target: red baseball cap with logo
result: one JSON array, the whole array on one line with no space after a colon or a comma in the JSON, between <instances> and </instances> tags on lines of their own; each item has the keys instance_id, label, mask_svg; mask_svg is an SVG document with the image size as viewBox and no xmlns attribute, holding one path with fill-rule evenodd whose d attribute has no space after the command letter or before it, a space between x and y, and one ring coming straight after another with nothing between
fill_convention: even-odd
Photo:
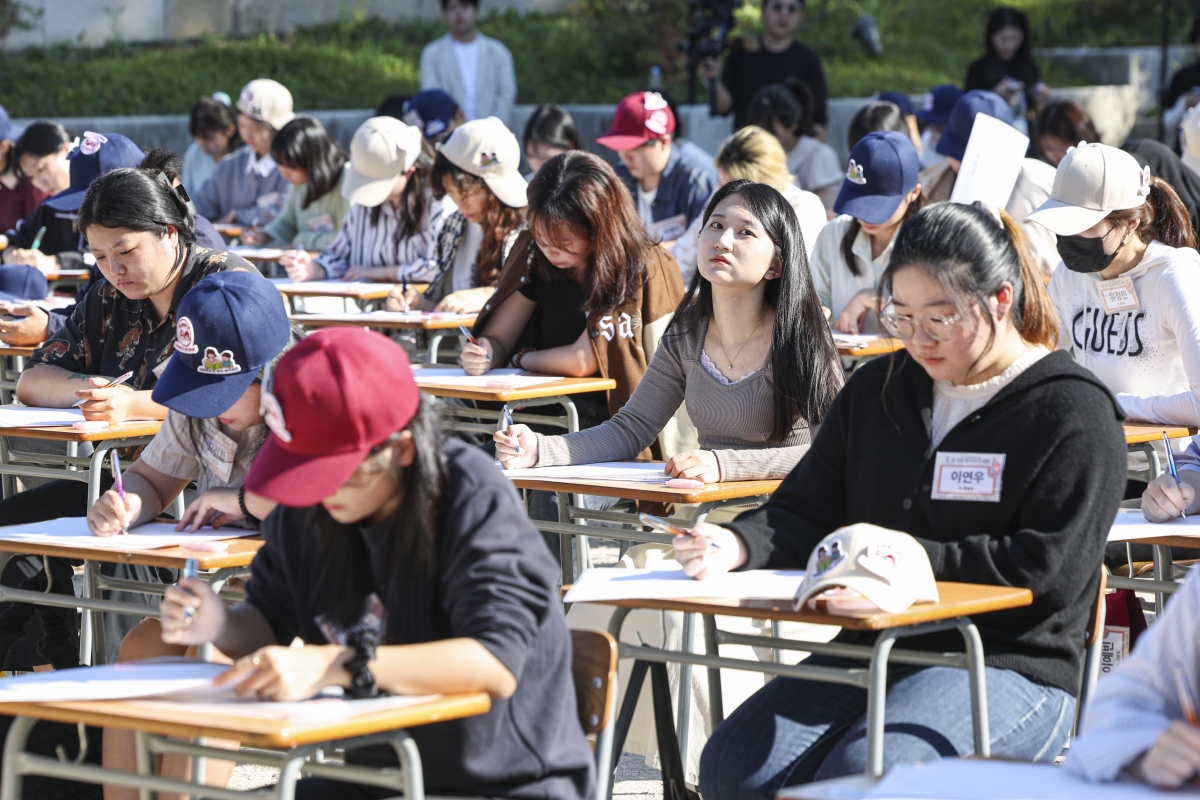
<instances>
[{"instance_id":1,"label":"red baseball cap with logo","mask_svg":"<svg viewBox=\"0 0 1200 800\"><path fill-rule=\"evenodd\" d=\"M313 506L338 489L349 478L372 449L409 424L418 409L420 397L407 356L399 345L381 334L356 327L323 329L304 338L278 362L269 388L264 386L262 412L271 431L244 482L247 490L290 507Z\"/></svg>"},{"instance_id":2,"label":"red baseball cap with logo","mask_svg":"<svg viewBox=\"0 0 1200 800\"><path fill-rule=\"evenodd\" d=\"M599 144L619 152L633 149L654 138L673 133L676 127L676 120L665 98L657 92L639 92L627 96L618 104L611 128L595 141Z\"/></svg>"}]
</instances>

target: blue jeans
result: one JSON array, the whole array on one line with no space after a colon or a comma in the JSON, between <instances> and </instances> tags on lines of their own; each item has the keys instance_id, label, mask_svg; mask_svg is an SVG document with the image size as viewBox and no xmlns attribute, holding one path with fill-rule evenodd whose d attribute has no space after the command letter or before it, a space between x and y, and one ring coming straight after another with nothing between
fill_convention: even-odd
<instances>
[{"instance_id":1,"label":"blue jeans","mask_svg":"<svg viewBox=\"0 0 1200 800\"><path fill-rule=\"evenodd\" d=\"M703 752L700 768L700 790L706 800L771 799L782 787L862 773L866 764L866 691L857 687L777 677L740 706L714 732ZM972 754L974 746L968 672L952 667L916 667L890 666L885 719L884 766ZM1059 688L1039 685L1011 670L986 667L991 755L1019 760L1052 762L1063 749L1070 731L1076 699ZM862 662L813 655L806 664L834 666L863 666Z\"/></svg>"}]
</instances>

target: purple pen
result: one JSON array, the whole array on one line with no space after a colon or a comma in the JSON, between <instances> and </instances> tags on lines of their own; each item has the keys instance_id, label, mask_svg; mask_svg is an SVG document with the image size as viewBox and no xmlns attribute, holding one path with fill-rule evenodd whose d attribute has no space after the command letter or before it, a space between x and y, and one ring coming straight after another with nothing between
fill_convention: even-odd
<instances>
[{"instance_id":1,"label":"purple pen","mask_svg":"<svg viewBox=\"0 0 1200 800\"><path fill-rule=\"evenodd\" d=\"M115 448L112 452L112 460L115 484L115 488L119 497L123 501L127 498L124 489L119 457ZM122 534L129 533L126 527L123 523L122 528Z\"/></svg>"}]
</instances>

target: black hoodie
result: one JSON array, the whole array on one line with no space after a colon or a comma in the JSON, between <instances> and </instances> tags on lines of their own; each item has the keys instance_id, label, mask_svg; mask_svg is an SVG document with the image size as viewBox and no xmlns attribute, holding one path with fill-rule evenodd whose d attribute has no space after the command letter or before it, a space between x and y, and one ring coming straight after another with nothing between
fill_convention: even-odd
<instances>
[{"instance_id":1,"label":"black hoodie","mask_svg":"<svg viewBox=\"0 0 1200 800\"><path fill-rule=\"evenodd\" d=\"M1108 389L1061 350L1049 354L1023 372L986 404L948 432L936 450L931 447L933 381L903 350L892 359L880 358L859 368L834 402L810 450L765 506L740 516L727 526L744 538L749 554L748 568L804 568L810 552L823 537L841 527L862 521L909 533L924 545L938 580L1030 588L1035 596L1032 606L985 614L974 619L982 638L987 666L1013 670L1036 682L1077 693L1088 615L1096 595L1105 542L1126 484L1126 450L1120 420L1124 417ZM936 452L1005 454L1000 502L974 502L930 499ZM963 650L961 635L951 632L903 640L903 647L943 652ZM869 643L875 635L844 631L837 641Z\"/></svg>"}]
</instances>

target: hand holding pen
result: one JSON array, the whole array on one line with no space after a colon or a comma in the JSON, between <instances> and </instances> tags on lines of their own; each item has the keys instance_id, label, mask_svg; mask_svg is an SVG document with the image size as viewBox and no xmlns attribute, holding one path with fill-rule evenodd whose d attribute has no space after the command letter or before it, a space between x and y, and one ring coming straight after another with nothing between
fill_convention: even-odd
<instances>
[{"instance_id":1,"label":"hand holding pen","mask_svg":"<svg viewBox=\"0 0 1200 800\"><path fill-rule=\"evenodd\" d=\"M99 390L103 390L115 388L123 384L133 376L133 371L128 371L119 377L110 381L103 385L94 388ZM74 408L80 407L86 402L95 398L88 397L79 399L71 406ZM93 390L81 390L89 392Z\"/></svg>"},{"instance_id":2,"label":"hand holding pen","mask_svg":"<svg viewBox=\"0 0 1200 800\"><path fill-rule=\"evenodd\" d=\"M1177 485L1182 485L1179 475L1170 441L1165 430L1162 434L1163 442L1166 450L1168 470ZM1180 517L1186 520L1186 501L1184 506L1180 511Z\"/></svg>"},{"instance_id":3,"label":"hand holding pen","mask_svg":"<svg viewBox=\"0 0 1200 800\"><path fill-rule=\"evenodd\" d=\"M115 486L114 487L123 504L126 499L126 494L124 488L119 456L115 448L112 452L112 462ZM122 522L121 534L128 535L127 522L123 517Z\"/></svg>"},{"instance_id":4,"label":"hand holding pen","mask_svg":"<svg viewBox=\"0 0 1200 800\"><path fill-rule=\"evenodd\" d=\"M486 337L481 341L472 335L470 331L463 325L459 324L460 333L466 340L463 346L461 360L464 371L467 375L481 375L489 371L492 367L492 360L493 356L491 343Z\"/></svg>"},{"instance_id":5,"label":"hand holding pen","mask_svg":"<svg viewBox=\"0 0 1200 800\"><path fill-rule=\"evenodd\" d=\"M505 434L512 438L516 455L520 455L522 451L518 439L514 436L512 431L513 423L512 415L508 405L504 403L501 414L501 424Z\"/></svg>"},{"instance_id":6,"label":"hand holding pen","mask_svg":"<svg viewBox=\"0 0 1200 800\"><path fill-rule=\"evenodd\" d=\"M1174 683L1183 719L1174 721L1161 733L1148 750L1130 765L1130 771L1142 780L1162 789L1174 789L1195 780L1200 764L1200 726L1197 719L1196 700L1183 664L1176 664L1173 675Z\"/></svg>"}]
</instances>

